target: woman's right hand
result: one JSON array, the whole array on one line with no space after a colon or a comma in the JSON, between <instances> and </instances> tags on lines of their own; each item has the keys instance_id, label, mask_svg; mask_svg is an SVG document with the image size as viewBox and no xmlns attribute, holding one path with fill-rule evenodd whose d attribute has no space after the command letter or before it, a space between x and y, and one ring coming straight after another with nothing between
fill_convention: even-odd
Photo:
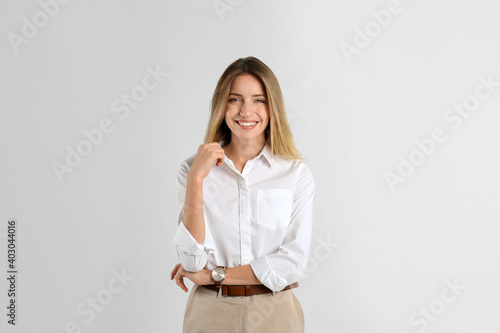
<instances>
[{"instance_id":1,"label":"woman's right hand","mask_svg":"<svg viewBox=\"0 0 500 333\"><path fill-rule=\"evenodd\" d=\"M224 163L225 154L223 148L216 142L205 144L200 144L197 154L188 174L189 177L199 177L203 179L208 175L212 167L214 162L217 161L216 164L218 167Z\"/></svg>"}]
</instances>

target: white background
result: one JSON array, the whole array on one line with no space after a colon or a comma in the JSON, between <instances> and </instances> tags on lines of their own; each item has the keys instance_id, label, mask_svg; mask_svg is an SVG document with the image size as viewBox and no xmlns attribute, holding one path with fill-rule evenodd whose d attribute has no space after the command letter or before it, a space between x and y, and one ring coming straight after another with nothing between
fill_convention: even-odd
<instances>
[{"instance_id":1,"label":"white background","mask_svg":"<svg viewBox=\"0 0 500 333\"><path fill-rule=\"evenodd\" d=\"M64 4L44 23L41 5L35 1L0 1L1 94L0 143L0 276L6 276L7 220L18 219L18 287L16 328L7 324L7 279L0 279L0 332L180 332L187 295L170 280L170 272L177 260L172 241L177 225L177 174L180 162L195 152L202 141L208 120L210 100L218 78L227 66L237 58L252 55L264 61L279 78L295 140L316 178L314 229L308 275L295 292L304 309L307 332L366 333L437 332L441 333L500 332L499 207L500 89L498 85L456 129L442 118L448 109L472 96L482 77L500 81L500 4L493 0L401 0L389 23L381 27L370 12L387 10L390 1L231 1L226 11L218 13L213 1L75 1ZM82 131L95 129L105 117L115 126L70 173L65 173L60 181L53 169L53 162L66 163L66 145L74 149L85 137ZM170 74L123 120L111 109L112 102L140 86L149 66ZM411 154L422 163L391 191L385 172L397 173L401 158L408 160ZM435 128L441 128L448 139L436 144L429 156L419 153L415 140L429 139ZM77 314L76 309L97 296L108 303L92 318ZM27 20L32 23L39 18L39 30L17 47L11 42L13 34L21 36ZM122 269L132 278L120 293L110 294L108 285ZM346 57L340 46L358 43L358 52ZM445 281L458 283L463 289L452 293ZM368 43L359 34L366 28L371 29ZM418 314L429 307L429 319Z\"/></svg>"}]
</instances>

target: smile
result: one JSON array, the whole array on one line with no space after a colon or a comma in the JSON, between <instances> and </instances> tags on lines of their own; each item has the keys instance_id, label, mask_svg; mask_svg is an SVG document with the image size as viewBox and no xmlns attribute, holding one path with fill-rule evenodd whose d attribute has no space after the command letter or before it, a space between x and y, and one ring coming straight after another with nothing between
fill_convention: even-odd
<instances>
[{"instance_id":1,"label":"smile","mask_svg":"<svg viewBox=\"0 0 500 333\"><path fill-rule=\"evenodd\" d=\"M254 128L257 124L259 122L242 122L236 121L236 122L241 128L246 129L250 129Z\"/></svg>"}]
</instances>

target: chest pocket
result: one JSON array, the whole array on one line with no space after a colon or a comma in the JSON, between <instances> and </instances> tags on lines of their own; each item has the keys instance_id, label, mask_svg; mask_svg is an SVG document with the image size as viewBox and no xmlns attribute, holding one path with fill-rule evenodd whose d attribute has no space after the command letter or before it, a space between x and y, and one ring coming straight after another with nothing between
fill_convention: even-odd
<instances>
[{"instance_id":1,"label":"chest pocket","mask_svg":"<svg viewBox=\"0 0 500 333\"><path fill-rule=\"evenodd\" d=\"M287 227L290 221L292 206L292 189L261 189L257 191L257 223L271 229L278 229Z\"/></svg>"}]
</instances>

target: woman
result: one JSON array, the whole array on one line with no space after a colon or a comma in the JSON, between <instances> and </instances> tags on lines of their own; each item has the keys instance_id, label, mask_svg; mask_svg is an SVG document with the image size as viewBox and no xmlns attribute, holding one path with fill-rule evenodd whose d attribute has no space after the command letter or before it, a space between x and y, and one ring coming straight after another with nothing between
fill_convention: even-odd
<instances>
[{"instance_id":1,"label":"woman","mask_svg":"<svg viewBox=\"0 0 500 333\"><path fill-rule=\"evenodd\" d=\"M219 80L212 99L210 119L204 141L195 154L182 162L178 178L179 210L178 227L174 242L180 262L173 269L171 277L187 293L184 277L195 283L186 303L183 332L304 332L304 318L301 306L291 289L298 285L297 281L304 275L310 247L315 184L312 174L296 147L287 121L282 94L277 78L265 64L255 57L239 58L227 68Z\"/></svg>"}]
</instances>

